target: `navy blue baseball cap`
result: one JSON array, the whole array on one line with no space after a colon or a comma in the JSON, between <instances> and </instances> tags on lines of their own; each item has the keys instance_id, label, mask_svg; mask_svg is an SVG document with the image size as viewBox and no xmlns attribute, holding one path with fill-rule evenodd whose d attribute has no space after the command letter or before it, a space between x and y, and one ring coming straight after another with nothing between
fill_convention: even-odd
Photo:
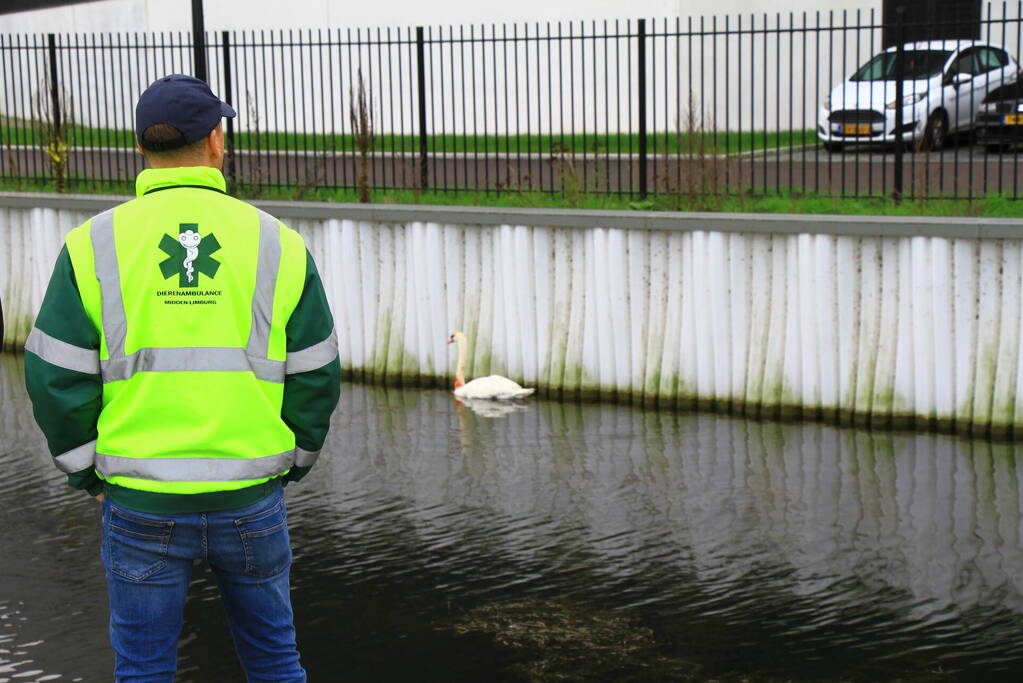
<instances>
[{"instance_id":1,"label":"navy blue baseball cap","mask_svg":"<svg viewBox=\"0 0 1023 683\"><path fill-rule=\"evenodd\" d=\"M168 124L180 131L185 138L181 146L198 141L210 133L224 117L234 118L237 114L232 107L215 96L206 82L196 78L180 74L173 74L154 81L141 95L136 105L135 130L140 144L145 130L155 124ZM169 149L165 145L160 149Z\"/></svg>"}]
</instances>

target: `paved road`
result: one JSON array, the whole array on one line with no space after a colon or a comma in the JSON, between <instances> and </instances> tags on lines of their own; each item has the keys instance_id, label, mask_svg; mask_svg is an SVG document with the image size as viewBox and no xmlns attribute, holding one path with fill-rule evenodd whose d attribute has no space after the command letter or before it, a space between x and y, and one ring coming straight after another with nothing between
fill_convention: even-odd
<instances>
[{"instance_id":1,"label":"paved road","mask_svg":"<svg viewBox=\"0 0 1023 683\"><path fill-rule=\"evenodd\" d=\"M841 153L829 153L819 147L774 150L738 157L651 156L648 161L649 190L702 194L727 189L774 193L784 188L828 194L857 195L885 195L893 190L894 154L886 150L854 148ZM545 154L446 154L430 155L427 165L428 185L436 189L498 189L506 191L548 189L639 190L639 161L636 155L576 155L555 158ZM907 194L979 196L992 192L1023 193L1023 156L1017 151L1004 154L989 154L980 147L963 144L938 152L904 154L904 189ZM255 185L285 184L311 188L327 186L355 186L362 162L354 153L244 152L234 155L235 177ZM69 162L69 174L95 178L130 179L142 168L142 157L134 150L108 148L76 151ZM410 153L375 153L369 156L366 170L372 188L414 188L420 186L421 170L418 154ZM0 175L49 177L46 156L36 148L4 147L0 156Z\"/></svg>"}]
</instances>

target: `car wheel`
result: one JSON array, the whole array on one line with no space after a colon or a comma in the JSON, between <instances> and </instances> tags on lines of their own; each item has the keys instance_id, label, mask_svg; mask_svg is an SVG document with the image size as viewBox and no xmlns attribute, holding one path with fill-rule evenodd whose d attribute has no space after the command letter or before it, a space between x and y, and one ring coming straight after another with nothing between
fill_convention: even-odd
<instances>
[{"instance_id":1,"label":"car wheel","mask_svg":"<svg viewBox=\"0 0 1023 683\"><path fill-rule=\"evenodd\" d=\"M986 144L985 148L988 153L995 154L1000 154L1006 151L1007 146L1003 144Z\"/></svg>"},{"instance_id":2,"label":"car wheel","mask_svg":"<svg viewBox=\"0 0 1023 683\"><path fill-rule=\"evenodd\" d=\"M940 150L946 145L948 136L948 124L947 119L944 113L940 111L936 111L929 118L926 126L923 143L924 150Z\"/></svg>"},{"instance_id":3,"label":"car wheel","mask_svg":"<svg viewBox=\"0 0 1023 683\"><path fill-rule=\"evenodd\" d=\"M843 144L839 142L824 142L823 145L824 149L830 153L837 153L843 151Z\"/></svg>"}]
</instances>

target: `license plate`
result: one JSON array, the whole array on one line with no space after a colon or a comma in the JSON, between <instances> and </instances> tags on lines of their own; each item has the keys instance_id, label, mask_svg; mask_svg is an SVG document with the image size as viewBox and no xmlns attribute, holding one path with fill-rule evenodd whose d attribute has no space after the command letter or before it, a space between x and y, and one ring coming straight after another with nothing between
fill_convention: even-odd
<instances>
[{"instance_id":1,"label":"license plate","mask_svg":"<svg viewBox=\"0 0 1023 683\"><path fill-rule=\"evenodd\" d=\"M846 135L872 135L872 126L869 124L846 124L841 127L840 133Z\"/></svg>"},{"instance_id":2,"label":"license plate","mask_svg":"<svg viewBox=\"0 0 1023 683\"><path fill-rule=\"evenodd\" d=\"M1011 114L1005 115L1003 120L1004 124L1009 125L1023 125L1023 114L1020 114Z\"/></svg>"}]
</instances>

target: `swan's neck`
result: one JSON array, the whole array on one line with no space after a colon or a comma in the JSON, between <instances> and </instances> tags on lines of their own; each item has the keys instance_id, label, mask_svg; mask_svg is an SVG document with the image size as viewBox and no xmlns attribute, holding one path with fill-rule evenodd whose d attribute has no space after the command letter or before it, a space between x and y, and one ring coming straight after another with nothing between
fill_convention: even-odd
<instances>
[{"instance_id":1,"label":"swan's neck","mask_svg":"<svg viewBox=\"0 0 1023 683\"><path fill-rule=\"evenodd\" d=\"M464 386L465 382L464 373L467 354L466 345L461 341L457 342L458 352L458 357L455 375L455 389Z\"/></svg>"}]
</instances>

